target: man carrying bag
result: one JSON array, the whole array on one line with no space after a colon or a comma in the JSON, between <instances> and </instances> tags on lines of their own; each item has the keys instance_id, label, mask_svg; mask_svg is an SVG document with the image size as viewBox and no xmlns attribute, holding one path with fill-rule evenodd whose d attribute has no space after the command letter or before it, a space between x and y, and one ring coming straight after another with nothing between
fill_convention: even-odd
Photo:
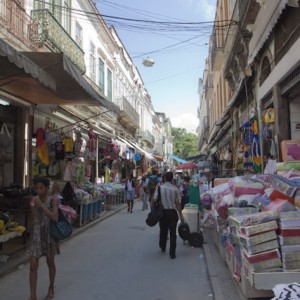
<instances>
[{"instance_id":1,"label":"man carrying bag","mask_svg":"<svg viewBox=\"0 0 300 300\"><path fill-rule=\"evenodd\" d=\"M169 254L171 259L176 259L176 231L178 219L178 213L182 223L184 221L181 210L180 194L178 188L172 184L173 180L173 173L168 171L165 175L166 182L158 188L156 190L153 197L153 204L156 204L159 199L163 207L163 212L162 217L159 221L160 231L159 246L162 251L165 252L167 243L168 231L170 231L170 243ZM159 191L161 193L159 198Z\"/></svg>"}]
</instances>

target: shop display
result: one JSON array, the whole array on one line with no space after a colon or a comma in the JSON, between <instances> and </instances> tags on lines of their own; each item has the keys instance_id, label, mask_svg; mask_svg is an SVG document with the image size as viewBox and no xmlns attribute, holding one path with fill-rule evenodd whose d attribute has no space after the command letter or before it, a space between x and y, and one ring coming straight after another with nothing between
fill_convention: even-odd
<instances>
[{"instance_id":1,"label":"shop display","mask_svg":"<svg viewBox=\"0 0 300 300\"><path fill-rule=\"evenodd\" d=\"M210 190L212 201L212 213L219 249L224 249L226 261L233 276L239 283L243 292L259 296L260 290L256 290L256 285L260 274L266 276L269 286L272 279L276 285L283 277L285 283L290 277L292 281L300 270L300 211L295 200L300 190L300 174L295 171L291 171L284 174L241 176L231 178L226 182L216 186ZM243 274L251 289L245 287L245 283L242 279ZM287 273L284 277L275 275Z\"/></svg>"}]
</instances>

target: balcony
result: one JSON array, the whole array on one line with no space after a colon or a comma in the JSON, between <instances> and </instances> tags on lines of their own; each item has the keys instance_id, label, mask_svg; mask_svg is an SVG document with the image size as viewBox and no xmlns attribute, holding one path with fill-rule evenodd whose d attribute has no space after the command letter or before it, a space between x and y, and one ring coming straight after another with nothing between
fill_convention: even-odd
<instances>
[{"instance_id":1,"label":"balcony","mask_svg":"<svg viewBox=\"0 0 300 300\"><path fill-rule=\"evenodd\" d=\"M221 28L214 28L213 32L212 41L211 52L210 50L211 57L210 62L211 60L211 66L213 71L217 71L220 70L223 58L223 43L224 35L223 37L224 31L225 30Z\"/></svg>"},{"instance_id":2,"label":"balcony","mask_svg":"<svg viewBox=\"0 0 300 300\"><path fill-rule=\"evenodd\" d=\"M205 88L205 95L206 99L210 99L212 97L213 93L214 81L213 83L214 78L213 74L208 74L206 81Z\"/></svg>"},{"instance_id":3,"label":"balcony","mask_svg":"<svg viewBox=\"0 0 300 300\"><path fill-rule=\"evenodd\" d=\"M83 75L86 71L84 59L84 53L82 49L81 49L67 32L47 9L43 9L39 10L32 10L32 18L38 23L39 29L39 35L38 39L40 44L46 44L52 48L54 52L55 51L64 53L78 68Z\"/></svg>"},{"instance_id":4,"label":"balcony","mask_svg":"<svg viewBox=\"0 0 300 300\"><path fill-rule=\"evenodd\" d=\"M153 135L151 134L149 130L147 130L143 132L142 137L143 140L152 146L156 145L155 144L155 139Z\"/></svg>"},{"instance_id":5,"label":"balcony","mask_svg":"<svg viewBox=\"0 0 300 300\"><path fill-rule=\"evenodd\" d=\"M22 6L17 2L13 0L0 0L0 26L6 29L8 33L15 37L31 50L35 52L38 48L38 43L37 39L38 35L38 24L34 22L34 20L27 14Z\"/></svg>"},{"instance_id":6,"label":"balcony","mask_svg":"<svg viewBox=\"0 0 300 300\"><path fill-rule=\"evenodd\" d=\"M134 108L125 97L124 97L117 99L117 105L118 105L120 109L120 113L118 117L119 120L121 124L125 127L129 127L129 129L137 129L139 126L139 115Z\"/></svg>"}]
</instances>

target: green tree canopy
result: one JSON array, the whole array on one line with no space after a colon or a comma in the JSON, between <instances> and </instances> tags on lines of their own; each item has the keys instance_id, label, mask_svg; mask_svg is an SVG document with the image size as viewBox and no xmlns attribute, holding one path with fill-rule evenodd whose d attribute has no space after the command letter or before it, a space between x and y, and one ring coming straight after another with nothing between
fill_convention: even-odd
<instances>
[{"instance_id":1,"label":"green tree canopy","mask_svg":"<svg viewBox=\"0 0 300 300\"><path fill-rule=\"evenodd\" d=\"M173 127L172 130L172 136L174 137L173 144L173 154L181 158L185 159L189 157L194 156L198 154L198 139L197 135L192 133L188 133L185 128L177 128Z\"/></svg>"}]
</instances>

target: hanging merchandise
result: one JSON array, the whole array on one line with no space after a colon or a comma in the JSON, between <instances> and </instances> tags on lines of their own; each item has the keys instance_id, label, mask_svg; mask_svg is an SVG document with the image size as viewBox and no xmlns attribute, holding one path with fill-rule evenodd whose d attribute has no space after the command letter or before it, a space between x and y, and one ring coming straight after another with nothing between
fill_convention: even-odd
<instances>
[{"instance_id":1,"label":"hanging merchandise","mask_svg":"<svg viewBox=\"0 0 300 300\"><path fill-rule=\"evenodd\" d=\"M95 134L94 133L92 128L90 128L88 134L89 138L88 147L89 151L89 155L88 155L90 159L95 159L96 155L96 141L97 139Z\"/></svg>"},{"instance_id":2,"label":"hanging merchandise","mask_svg":"<svg viewBox=\"0 0 300 300\"><path fill-rule=\"evenodd\" d=\"M55 160L54 160L50 163L48 171L48 175L51 177L56 177L58 176L60 172L59 171L59 165L57 161Z\"/></svg>"},{"instance_id":3,"label":"hanging merchandise","mask_svg":"<svg viewBox=\"0 0 300 300\"><path fill-rule=\"evenodd\" d=\"M86 164L85 167L85 174L84 178L86 181L90 181L91 177L91 166L90 164Z\"/></svg>"},{"instance_id":4,"label":"hanging merchandise","mask_svg":"<svg viewBox=\"0 0 300 300\"><path fill-rule=\"evenodd\" d=\"M44 131L42 128L38 128L37 131L37 136L36 147L37 155L41 162L46 166L50 165L49 164L49 159L48 148L47 144L44 139Z\"/></svg>"},{"instance_id":5,"label":"hanging merchandise","mask_svg":"<svg viewBox=\"0 0 300 300\"><path fill-rule=\"evenodd\" d=\"M84 159L80 157L72 160L72 179L77 182L82 182L84 178L85 167L84 164Z\"/></svg>"},{"instance_id":6,"label":"hanging merchandise","mask_svg":"<svg viewBox=\"0 0 300 300\"><path fill-rule=\"evenodd\" d=\"M67 158L73 158L74 156L74 145L75 143L72 137L67 137L66 135L63 140L64 150Z\"/></svg>"},{"instance_id":7,"label":"hanging merchandise","mask_svg":"<svg viewBox=\"0 0 300 300\"><path fill-rule=\"evenodd\" d=\"M275 121L275 113L274 108L268 108L264 113L264 123L274 123Z\"/></svg>"},{"instance_id":8,"label":"hanging merchandise","mask_svg":"<svg viewBox=\"0 0 300 300\"><path fill-rule=\"evenodd\" d=\"M105 167L105 183L109 183L110 182L110 178L111 172L109 168L107 167Z\"/></svg>"},{"instance_id":9,"label":"hanging merchandise","mask_svg":"<svg viewBox=\"0 0 300 300\"><path fill-rule=\"evenodd\" d=\"M256 173L260 173L262 170L262 163L260 149L259 143L259 139L257 134L253 134L252 150L252 154L253 160L254 170Z\"/></svg>"},{"instance_id":10,"label":"hanging merchandise","mask_svg":"<svg viewBox=\"0 0 300 300\"><path fill-rule=\"evenodd\" d=\"M64 145L60 136L57 136L55 144L55 159L58 160L63 160L65 157Z\"/></svg>"},{"instance_id":11,"label":"hanging merchandise","mask_svg":"<svg viewBox=\"0 0 300 300\"><path fill-rule=\"evenodd\" d=\"M7 124L3 122L1 127L0 134L0 146L4 147L8 147L12 141L12 137L8 128Z\"/></svg>"}]
</instances>

